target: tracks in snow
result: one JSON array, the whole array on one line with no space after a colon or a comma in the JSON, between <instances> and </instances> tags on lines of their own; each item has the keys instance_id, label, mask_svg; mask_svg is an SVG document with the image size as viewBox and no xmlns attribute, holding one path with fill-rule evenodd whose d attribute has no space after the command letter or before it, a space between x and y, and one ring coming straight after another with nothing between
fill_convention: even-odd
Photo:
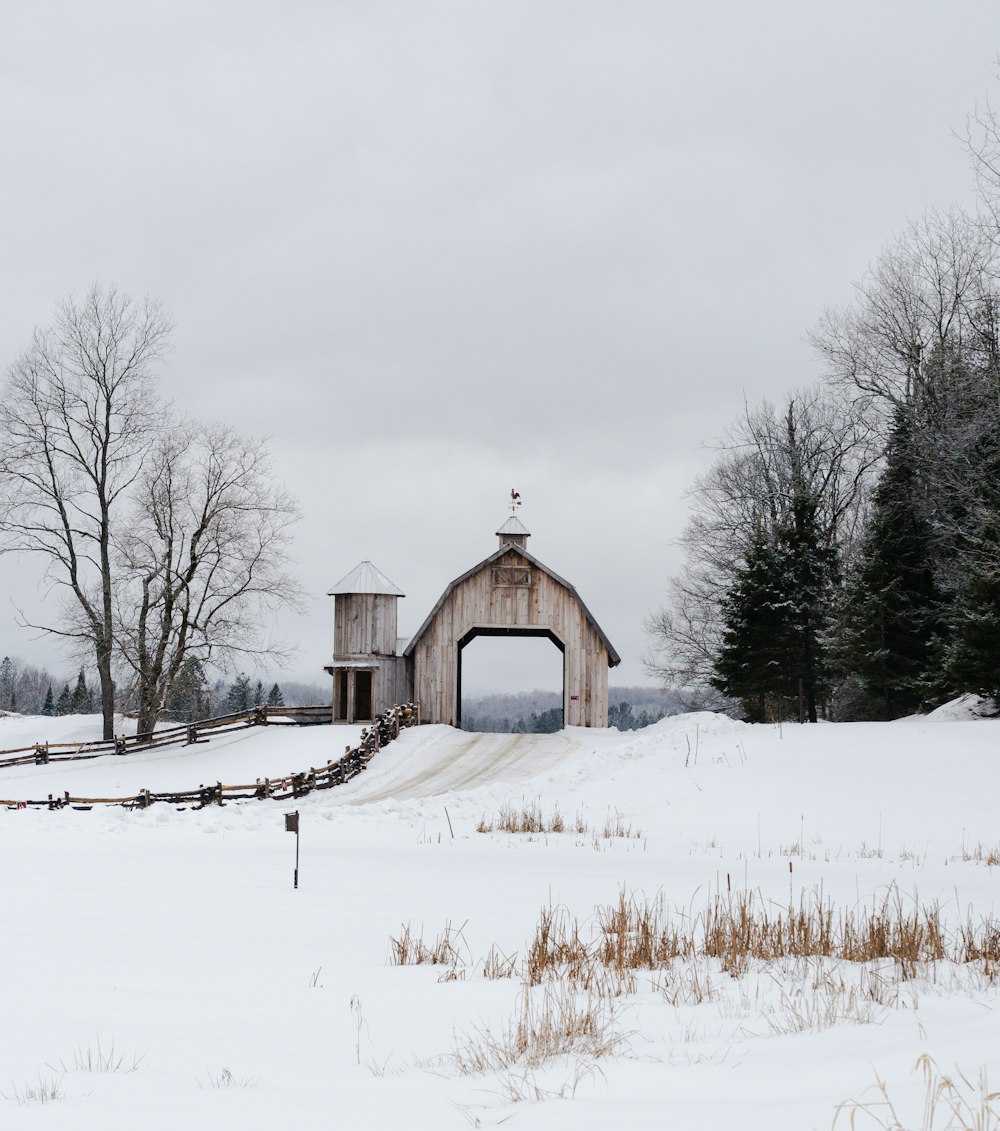
<instances>
[{"instance_id":1,"label":"tracks in snow","mask_svg":"<svg viewBox=\"0 0 1000 1131\"><path fill-rule=\"evenodd\" d=\"M502 734L472 733L442 728L433 740L415 751L404 753L390 765L379 766L379 756L370 764L371 777L367 773L348 785L332 792L344 803L354 805L434 796L450 792L474 788L495 782L520 781L555 767L580 748L579 741L565 732L553 734Z\"/></svg>"}]
</instances>

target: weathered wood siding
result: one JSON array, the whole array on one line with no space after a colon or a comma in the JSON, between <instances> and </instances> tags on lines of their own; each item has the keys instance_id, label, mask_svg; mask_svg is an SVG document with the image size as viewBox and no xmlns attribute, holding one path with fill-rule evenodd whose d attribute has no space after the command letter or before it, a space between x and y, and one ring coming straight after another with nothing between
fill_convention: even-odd
<instances>
[{"instance_id":1,"label":"weathered wood siding","mask_svg":"<svg viewBox=\"0 0 1000 1131\"><path fill-rule=\"evenodd\" d=\"M340 656L395 655L397 636L396 596L381 594L339 594L335 596L334 611L334 654Z\"/></svg>"},{"instance_id":2,"label":"weathered wood siding","mask_svg":"<svg viewBox=\"0 0 1000 1131\"><path fill-rule=\"evenodd\" d=\"M396 655L397 635L397 596L387 594L336 594L334 606L334 668L338 661L350 663L354 668L362 664L374 672L373 693L373 714L378 715L392 707L412 700L412 683L410 667L404 658ZM334 710L336 715L336 674L334 674Z\"/></svg>"},{"instance_id":3,"label":"weathered wood siding","mask_svg":"<svg viewBox=\"0 0 1000 1131\"><path fill-rule=\"evenodd\" d=\"M404 658L400 657L379 657L375 680L375 706L376 714L380 714L394 706L410 702L412 698L412 687L409 675L409 666Z\"/></svg>"},{"instance_id":4,"label":"weathered wood siding","mask_svg":"<svg viewBox=\"0 0 1000 1131\"><path fill-rule=\"evenodd\" d=\"M566 725L607 727L609 652L572 592L543 571L531 565L516 549L511 549L458 584L442 604L413 651L414 697L420 703L422 721L456 725L458 719L457 674L459 641L473 628L510 627L549 629L564 645L564 720ZM530 581L528 585L495 584L495 570L528 568Z\"/></svg>"}]
</instances>

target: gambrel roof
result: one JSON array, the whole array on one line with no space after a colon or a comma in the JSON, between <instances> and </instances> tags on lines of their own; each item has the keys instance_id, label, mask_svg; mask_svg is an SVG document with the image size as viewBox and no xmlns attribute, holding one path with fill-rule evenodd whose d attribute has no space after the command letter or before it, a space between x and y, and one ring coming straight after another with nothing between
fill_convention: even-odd
<instances>
[{"instance_id":1,"label":"gambrel roof","mask_svg":"<svg viewBox=\"0 0 1000 1131\"><path fill-rule=\"evenodd\" d=\"M410 656L442 607L456 587L483 569L489 567L507 553L512 552L521 556L531 565L538 569L567 590L573 597L588 622L607 649L609 667L616 667L620 662L620 657L599 625L573 586L542 563L525 549L507 541L494 553L450 583L430 613L410 641L403 655Z\"/></svg>"}]
</instances>

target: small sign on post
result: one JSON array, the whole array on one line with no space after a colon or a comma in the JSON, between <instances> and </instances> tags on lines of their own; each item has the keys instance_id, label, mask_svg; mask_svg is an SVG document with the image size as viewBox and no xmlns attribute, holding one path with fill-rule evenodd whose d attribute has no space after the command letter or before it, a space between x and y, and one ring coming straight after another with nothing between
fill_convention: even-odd
<instances>
[{"instance_id":1,"label":"small sign on post","mask_svg":"<svg viewBox=\"0 0 1000 1131\"><path fill-rule=\"evenodd\" d=\"M298 889L299 863L299 810L291 813L286 813L285 818L285 831L295 833L296 837L296 853L293 888Z\"/></svg>"}]
</instances>

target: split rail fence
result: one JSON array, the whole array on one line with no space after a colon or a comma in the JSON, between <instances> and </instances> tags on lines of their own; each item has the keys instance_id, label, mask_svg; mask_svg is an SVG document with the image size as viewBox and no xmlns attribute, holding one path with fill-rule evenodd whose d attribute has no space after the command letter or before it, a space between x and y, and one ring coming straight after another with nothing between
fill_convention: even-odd
<instances>
[{"instance_id":1,"label":"split rail fence","mask_svg":"<svg viewBox=\"0 0 1000 1131\"><path fill-rule=\"evenodd\" d=\"M15 809L34 807L53 810L68 807L87 811L97 805L118 805L129 809L146 808L158 801L185 807L202 808L210 804L222 805L228 800L285 800L304 796L313 791L344 784L362 771L377 751L407 727L419 724L419 705L410 703L391 707L362 731L360 745L346 750L343 756L320 767L273 778L259 778L251 784L226 785L220 782L195 789L165 792L142 789L132 796L90 798L49 794L46 799L24 800L0 800L0 806ZM2 753L0 767L91 759L108 755L125 755L180 743L184 745L209 741L210 736L255 726L273 724L313 725L330 722L331 708L313 706L288 708L257 707L247 713L222 716L153 733L89 744L71 743L45 744Z\"/></svg>"},{"instance_id":2,"label":"split rail fence","mask_svg":"<svg viewBox=\"0 0 1000 1131\"><path fill-rule=\"evenodd\" d=\"M323 706L278 707L258 706L241 713L234 713L130 736L117 736L113 739L89 742L37 743L25 747L0 751L0 768L63 761L89 760L109 754L121 756L173 745L188 745L205 741L214 735L261 725L322 725L332 723L331 707Z\"/></svg>"}]
</instances>

